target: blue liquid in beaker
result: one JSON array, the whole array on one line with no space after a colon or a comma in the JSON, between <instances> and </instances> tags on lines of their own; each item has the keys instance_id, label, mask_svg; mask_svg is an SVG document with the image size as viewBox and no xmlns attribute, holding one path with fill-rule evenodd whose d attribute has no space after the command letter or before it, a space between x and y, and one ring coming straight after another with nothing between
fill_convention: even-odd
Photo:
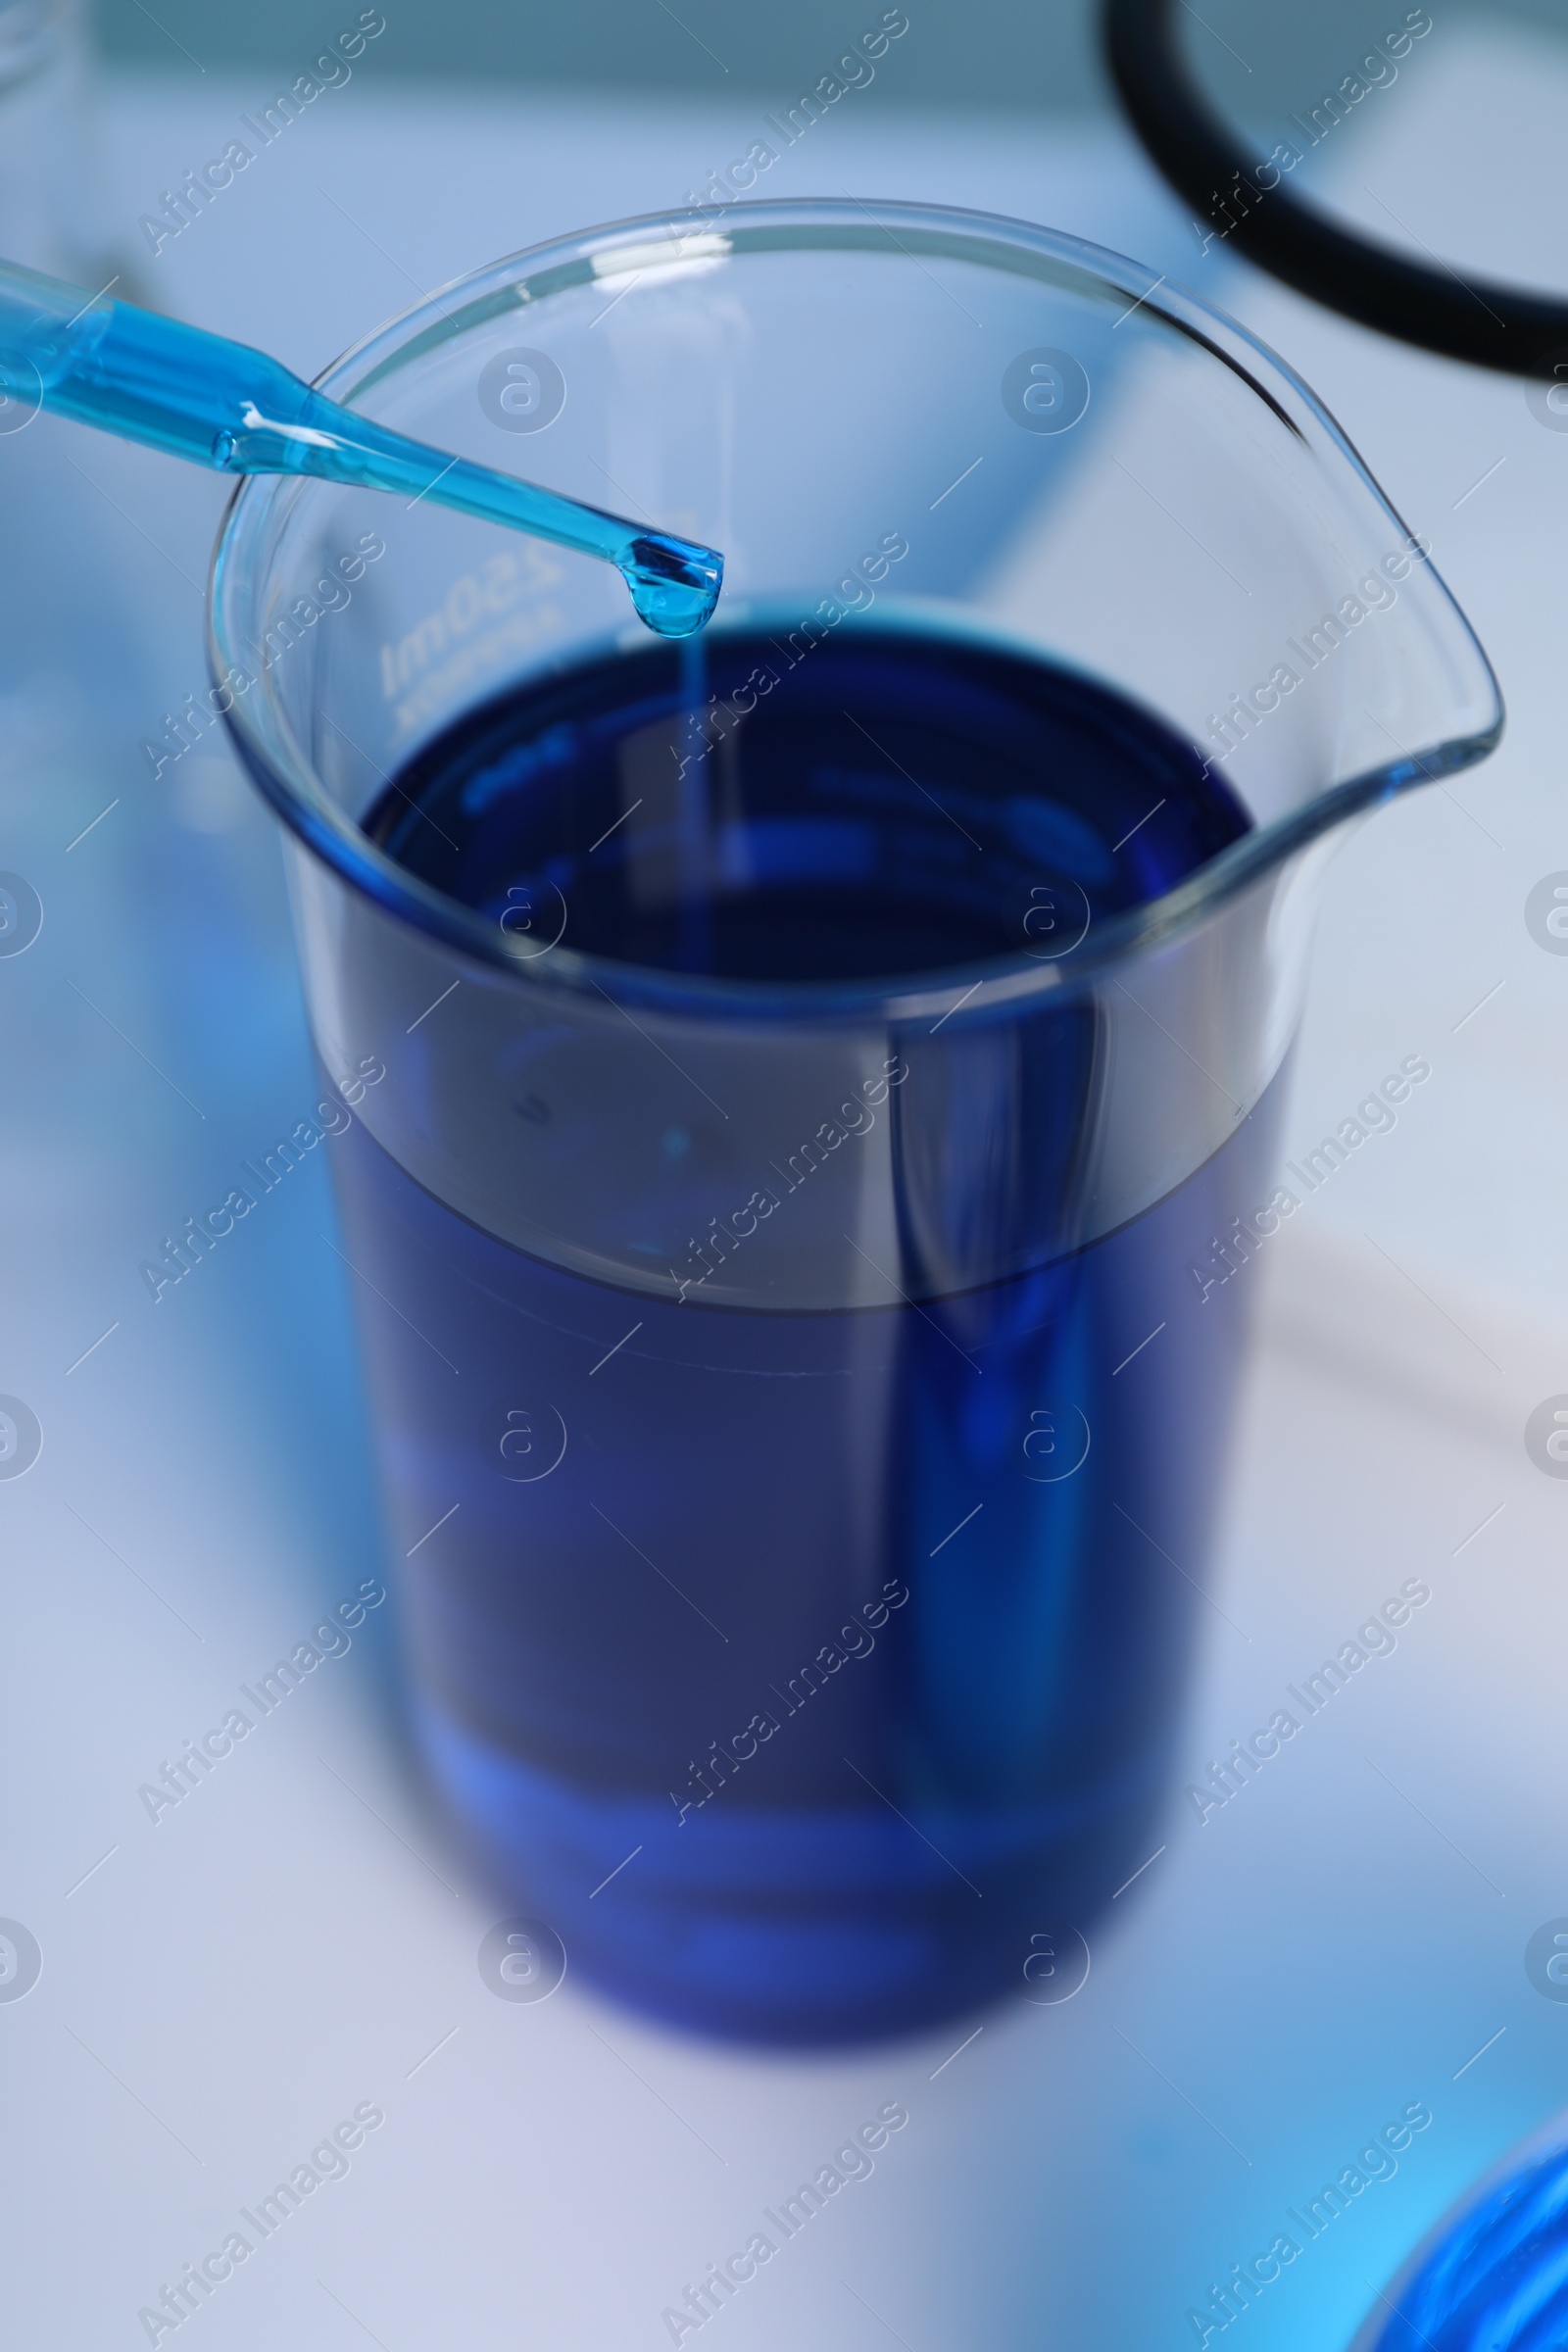
<instances>
[{"instance_id":1,"label":"blue liquid in beaker","mask_svg":"<svg viewBox=\"0 0 1568 2352\"><path fill-rule=\"evenodd\" d=\"M401 1551L463 1503L408 1566L416 1708L431 1763L514 1905L550 1921L577 1965L631 2002L699 2028L776 2041L848 2039L906 2030L1024 1984L1033 1936L1092 1922L1155 1840L1244 1328L1246 1281L1201 1297L1189 1272L1238 1211L1266 1196L1276 1086L1202 1169L1122 1229L1009 1280L956 1295L834 1312L760 1311L616 1291L510 1249L421 1190L356 1123L337 1159L350 1255L409 1320L379 1318L368 1354ZM694 658L656 648L612 657L471 714L399 774L367 828L416 872L496 916L549 887L564 895L568 945L623 960L740 978L839 980L1016 955L1042 874L1081 890L1096 917L1157 896L1248 828L1231 793L1159 722L1079 677L988 647L869 629L787 667L772 638L724 632L706 641L699 710L754 703L739 724L694 717ZM1094 1082L1095 1013L1069 1003L1029 1031L1031 1155L1069 1191ZM571 1442L558 1461L548 1415L525 1425L543 1476L505 1452L510 1414L522 1396L548 1399ZM669 1186L702 1161L697 1121L664 1137ZM1075 1411L1093 1440L1068 1476L1049 1475L1077 1442ZM548 1121L552 1105L519 1086L518 1117ZM617 1151L616 1104L605 1103L604 1152Z\"/></svg>"},{"instance_id":2,"label":"blue liquid in beaker","mask_svg":"<svg viewBox=\"0 0 1568 2352\"><path fill-rule=\"evenodd\" d=\"M403 770L365 821L372 840L421 878L515 930L523 902L565 900L567 946L621 961L743 980L833 980L938 970L1049 944L1029 922L1045 881L1067 886L1058 912L1065 923L1081 890L1092 922L1157 897L1250 828L1228 786L1157 720L1076 675L983 644L865 628L849 645L819 644L795 660L762 630L710 630L681 653L655 646L613 655L467 715Z\"/></svg>"}]
</instances>

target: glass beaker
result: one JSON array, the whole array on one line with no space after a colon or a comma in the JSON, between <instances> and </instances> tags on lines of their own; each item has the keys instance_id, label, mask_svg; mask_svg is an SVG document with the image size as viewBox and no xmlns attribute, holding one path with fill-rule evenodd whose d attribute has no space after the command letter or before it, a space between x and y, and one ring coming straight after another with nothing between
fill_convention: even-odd
<instances>
[{"instance_id":1,"label":"glass beaker","mask_svg":"<svg viewBox=\"0 0 1568 2352\"><path fill-rule=\"evenodd\" d=\"M485 1869L586 1971L628 2000L701 2028L784 2041L899 2032L1014 1986L1032 1998L1152 1847L1187 1674L1257 1251L1297 1204L1272 1156L1282 1072L1298 1016L1317 881L1339 828L1385 798L1483 757L1502 725L1495 682L1463 617L1335 425L1297 378L1230 321L1128 261L1023 224L971 214L854 203L757 204L617 224L496 264L375 334L321 379L333 396L394 426L709 541L728 558L718 617L683 655L654 652L605 568L439 513L297 479L243 484L215 559L212 690L252 773L284 821L310 1015L336 1112L293 1139L333 1158L380 1443L423 1752ZM910 731L861 754L803 755L766 809L748 804L733 751L771 674L833 683L895 642L944 663L1041 665L1161 733L1179 789L1222 794L1239 837L1166 888L1154 806L1090 851L1042 779L997 808L980 754L946 806L921 775L920 663L907 668ZM373 838L434 739L516 689L565 693L594 662L680 662L681 731L657 715L617 753L606 838L485 913L393 860ZM588 914L593 870L659 807L664 852L618 867L658 915L768 926L763 871L921 858L954 911L989 892L1007 936L936 968L926 948L804 980L601 952ZM572 731L564 719L523 748L541 776ZM1102 901L1093 858L1143 886ZM774 647L737 680L727 648Z\"/></svg>"}]
</instances>

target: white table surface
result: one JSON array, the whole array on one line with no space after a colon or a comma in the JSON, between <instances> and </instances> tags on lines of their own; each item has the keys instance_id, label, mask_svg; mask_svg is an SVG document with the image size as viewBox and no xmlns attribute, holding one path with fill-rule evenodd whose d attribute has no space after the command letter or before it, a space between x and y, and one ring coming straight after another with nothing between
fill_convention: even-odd
<instances>
[{"instance_id":1,"label":"white table surface","mask_svg":"<svg viewBox=\"0 0 1568 2352\"><path fill-rule=\"evenodd\" d=\"M203 676L201 586L221 485L46 420L0 448L0 865L27 875L46 906L37 945L0 967L6 1222L0 1383L41 1416L43 1456L0 1494L5 1838L0 1902L43 1946L36 1989L1 2012L5 2339L23 2352L100 2352L148 2340L136 2315L364 2101L386 2123L185 2327L214 2351L658 2346L662 2309L883 2100L903 2098L911 2122L858 2183L712 2324L732 2347L1176 2347L1196 2340L1184 2315L1410 2101L1434 2124L1237 2326L1272 2352L1336 2352L1414 2236L1568 2087L1568 2015L1526 1981L1526 1937L1568 1906L1561 1720L1567 1491L1525 1456L1526 1415L1567 1383L1564 1018L1568 967L1526 934L1525 894L1568 859L1560 715L1568 440L1536 424L1519 388L1388 347L1198 250L1192 231L1119 135L1042 134L901 112L891 69L771 173L769 192L918 196L1034 217L1138 253L1233 308L1294 360L1334 408L1470 612L1503 677L1511 733L1492 765L1382 815L1344 849L1330 884L1287 1145L1310 1145L1405 1054L1427 1054L1433 1080L1273 1244L1202 1671L1186 1741L1196 1773L1410 1578L1433 1601L1241 1799L1201 1825L1173 1797L1163 1851L1098 1936L1089 1984L1064 2008L1006 2008L948 2066L955 2034L829 2061L738 2055L663 2035L567 1985L541 2007L497 2002L474 1967L491 1910L454 1879L400 1744L392 1607L177 1810L152 1825L135 1790L382 1557L325 1173L311 1167L156 1313L135 1275L140 1257L308 1102L313 1084L270 826L217 749L153 784L137 745ZM306 374L422 289L549 233L683 199L758 110L384 92L369 69L327 98L146 272L183 315L269 346ZM1370 226L1394 212L1463 265L1561 273L1546 173L1568 94L1563 56L1443 34L1320 162ZM108 93L107 205L122 230L273 84L210 75L198 85L124 79Z\"/></svg>"}]
</instances>

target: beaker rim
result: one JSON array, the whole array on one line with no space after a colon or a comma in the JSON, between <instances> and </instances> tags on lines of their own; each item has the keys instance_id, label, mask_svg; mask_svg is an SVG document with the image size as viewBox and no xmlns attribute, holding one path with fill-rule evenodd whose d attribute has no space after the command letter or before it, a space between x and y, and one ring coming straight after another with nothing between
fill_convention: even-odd
<instances>
[{"instance_id":1,"label":"beaker rim","mask_svg":"<svg viewBox=\"0 0 1568 2352\"><path fill-rule=\"evenodd\" d=\"M737 980L633 963L561 945L549 956L518 954L498 926L390 858L331 799L279 710L271 728L257 723L270 694L265 676L256 709L232 694L223 717L246 769L284 825L349 887L443 948L523 988L579 997L589 993L696 1021L736 1020L831 1026L937 1018L967 1028L1034 1001L1066 1001L1103 984L1108 972L1182 937L1317 841L1383 802L1474 764L1494 749L1506 721L1501 693L1485 649L1430 559L1419 565L1420 591L1446 622L1451 649L1469 663L1473 722L1440 741L1397 752L1249 831L1165 892L1103 921L1063 960L1017 954L915 972L846 980ZM449 282L353 344L315 379L315 388L347 407L398 370L499 314L604 274L603 260L622 247L664 249L672 262L802 250L886 250L886 243L1031 273L1065 270L1156 317L1235 373L1294 436L1349 468L1363 492L1412 549L1420 545L1322 401L1288 363L1238 321L1178 283L1108 248L1018 219L968 208L855 199L751 199L632 216L530 246ZM240 482L225 512L212 558L207 647L216 684L244 665L246 587L281 500L313 486L292 475L252 475Z\"/></svg>"}]
</instances>

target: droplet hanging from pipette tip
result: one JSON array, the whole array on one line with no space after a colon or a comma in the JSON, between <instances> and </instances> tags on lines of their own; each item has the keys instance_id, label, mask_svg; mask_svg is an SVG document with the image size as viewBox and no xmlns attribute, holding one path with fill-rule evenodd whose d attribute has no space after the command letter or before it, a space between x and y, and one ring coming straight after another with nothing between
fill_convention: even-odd
<instances>
[{"instance_id":1,"label":"droplet hanging from pipette tip","mask_svg":"<svg viewBox=\"0 0 1568 2352\"><path fill-rule=\"evenodd\" d=\"M722 581L723 558L718 552L650 532L636 539L620 566L640 618L657 633L671 640L689 636L706 624L715 609Z\"/></svg>"}]
</instances>

